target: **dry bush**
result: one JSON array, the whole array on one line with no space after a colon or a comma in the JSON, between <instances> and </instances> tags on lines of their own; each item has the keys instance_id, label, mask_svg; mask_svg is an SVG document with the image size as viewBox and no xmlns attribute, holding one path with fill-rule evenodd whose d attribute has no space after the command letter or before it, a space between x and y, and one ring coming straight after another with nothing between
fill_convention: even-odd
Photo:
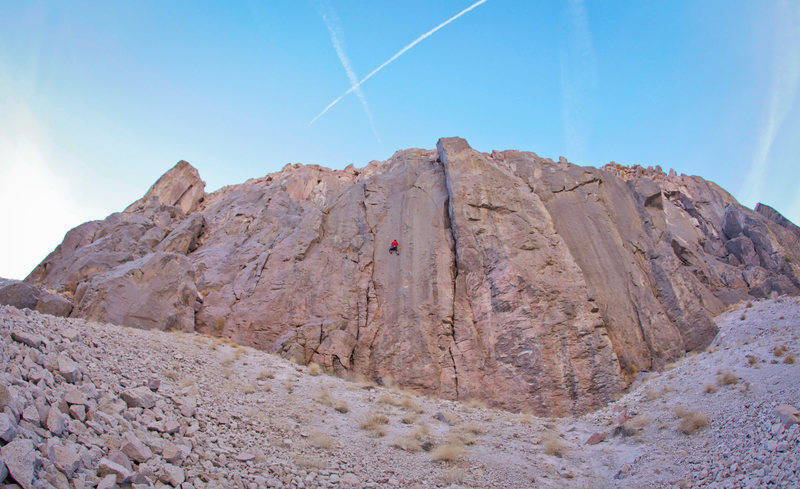
<instances>
[{"instance_id":1,"label":"dry bush","mask_svg":"<svg viewBox=\"0 0 800 489\"><path fill-rule=\"evenodd\" d=\"M254 384L250 383L243 385L242 390L243 393L247 394L251 394L255 392L256 390Z\"/></svg>"},{"instance_id":2,"label":"dry bush","mask_svg":"<svg viewBox=\"0 0 800 489\"><path fill-rule=\"evenodd\" d=\"M466 473L464 469L457 467L453 467L442 473L441 478L442 483L446 485L461 484L466 476Z\"/></svg>"},{"instance_id":3,"label":"dry bush","mask_svg":"<svg viewBox=\"0 0 800 489\"><path fill-rule=\"evenodd\" d=\"M262 369L259 373L257 377L257 380L259 380L274 379L274 375L271 371L264 369Z\"/></svg>"},{"instance_id":4,"label":"dry bush","mask_svg":"<svg viewBox=\"0 0 800 489\"><path fill-rule=\"evenodd\" d=\"M773 352L776 357L778 357L783 356L786 351L786 347L784 346L778 346L774 348Z\"/></svg>"},{"instance_id":5,"label":"dry bush","mask_svg":"<svg viewBox=\"0 0 800 489\"><path fill-rule=\"evenodd\" d=\"M756 365L757 363L757 359L756 357L752 355L749 355L747 356L748 360L748 364L752 366Z\"/></svg>"},{"instance_id":6,"label":"dry bush","mask_svg":"<svg viewBox=\"0 0 800 489\"><path fill-rule=\"evenodd\" d=\"M561 458L566 453L567 447L561 439L560 434L554 431L547 431L543 437L542 443L545 449L545 453Z\"/></svg>"},{"instance_id":7,"label":"dry bush","mask_svg":"<svg viewBox=\"0 0 800 489\"><path fill-rule=\"evenodd\" d=\"M327 449L331 449L335 444L333 438L325 433L317 430L312 430L309 434L308 441L313 445L319 448Z\"/></svg>"},{"instance_id":8,"label":"dry bush","mask_svg":"<svg viewBox=\"0 0 800 489\"><path fill-rule=\"evenodd\" d=\"M651 421L649 417L645 415L637 415L627 421L625 425L634 430L639 430L643 429L650 424Z\"/></svg>"},{"instance_id":9,"label":"dry bush","mask_svg":"<svg viewBox=\"0 0 800 489\"><path fill-rule=\"evenodd\" d=\"M317 376L323 373L323 371L320 365L314 362L313 362L308 365L308 374L312 376Z\"/></svg>"},{"instance_id":10,"label":"dry bush","mask_svg":"<svg viewBox=\"0 0 800 489\"><path fill-rule=\"evenodd\" d=\"M783 363L788 364L794 364L795 362L795 357L793 354L789 353L784 358L784 359Z\"/></svg>"},{"instance_id":11,"label":"dry bush","mask_svg":"<svg viewBox=\"0 0 800 489\"><path fill-rule=\"evenodd\" d=\"M179 378L179 374L176 370L172 369L168 369L170 370L166 370L161 374L165 377L173 381L177 380L178 376Z\"/></svg>"},{"instance_id":12,"label":"dry bush","mask_svg":"<svg viewBox=\"0 0 800 489\"><path fill-rule=\"evenodd\" d=\"M293 380L289 378L287 378L284 382L283 384L288 394L292 394L294 386Z\"/></svg>"},{"instance_id":13,"label":"dry bush","mask_svg":"<svg viewBox=\"0 0 800 489\"><path fill-rule=\"evenodd\" d=\"M433 461L445 461L450 462L456 460L464 454L464 446L455 441L450 442L436 447L431 453L431 457Z\"/></svg>"},{"instance_id":14,"label":"dry bush","mask_svg":"<svg viewBox=\"0 0 800 489\"><path fill-rule=\"evenodd\" d=\"M746 308L751 308L753 307L753 303L749 301L748 301L746 305Z\"/></svg>"},{"instance_id":15,"label":"dry bush","mask_svg":"<svg viewBox=\"0 0 800 489\"><path fill-rule=\"evenodd\" d=\"M330 391L326 388L322 388L318 397L318 401L323 404L333 408L338 412L343 413L349 412L349 406L345 401L341 400L335 399L331 396Z\"/></svg>"},{"instance_id":16,"label":"dry bush","mask_svg":"<svg viewBox=\"0 0 800 489\"><path fill-rule=\"evenodd\" d=\"M320 458L309 455L302 454L294 457L294 463L299 467L307 469L314 469L318 470L326 467L327 464Z\"/></svg>"},{"instance_id":17,"label":"dry bush","mask_svg":"<svg viewBox=\"0 0 800 489\"><path fill-rule=\"evenodd\" d=\"M409 425L413 424L416 420L416 416L412 414L407 414L403 416L400 418L401 423Z\"/></svg>"},{"instance_id":18,"label":"dry bush","mask_svg":"<svg viewBox=\"0 0 800 489\"><path fill-rule=\"evenodd\" d=\"M237 346L234 353L234 360L239 360L247 351L245 347L241 346Z\"/></svg>"},{"instance_id":19,"label":"dry bush","mask_svg":"<svg viewBox=\"0 0 800 489\"><path fill-rule=\"evenodd\" d=\"M221 371L222 374L225 378L230 379L230 378L233 374L234 370L228 367L224 367Z\"/></svg>"},{"instance_id":20,"label":"dry bush","mask_svg":"<svg viewBox=\"0 0 800 489\"><path fill-rule=\"evenodd\" d=\"M680 432L689 435L695 434L705 428L709 423L709 419L705 414L698 412L690 411L682 406L678 406L673 411L676 416L681 420L678 428Z\"/></svg>"},{"instance_id":21,"label":"dry bush","mask_svg":"<svg viewBox=\"0 0 800 489\"><path fill-rule=\"evenodd\" d=\"M706 384L703 389L705 393L712 394L717 392L717 387L712 384Z\"/></svg>"},{"instance_id":22,"label":"dry bush","mask_svg":"<svg viewBox=\"0 0 800 489\"><path fill-rule=\"evenodd\" d=\"M360 425L361 429L368 431L377 437L381 437L386 435L386 429L383 427L389 423L389 419L385 416L378 414L374 414L363 420Z\"/></svg>"},{"instance_id":23,"label":"dry bush","mask_svg":"<svg viewBox=\"0 0 800 489\"><path fill-rule=\"evenodd\" d=\"M744 321L745 319L746 321L746 316L747 315L743 314L740 316L740 320Z\"/></svg>"},{"instance_id":24,"label":"dry bush","mask_svg":"<svg viewBox=\"0 0 800 489\"><path fill-rule=\"evenodd\" d=\"M734 374L730 372L722 371L718 372L717 383L719 386L732 385L738 383L738 377Z\"/></svg>"},{"instance_id":25,"label":"dry bush","mask_svg":"<svg viewBox=\"0 0 800 489\"><path fill-rule=\"evenodd\" d=\"M400 407L412 412L419 414L425 413L425 410L410 397L406 396L400 401Z\"/></svg>"},{"instance_id":26,"label":"dry bush","mask_svg":"<svg viewBox=\"0 0 800 489\"><path fill-rule=\"evenodd\" d=\"M466 406L471 408L478 409L486 409L487 407L486 403L483 401L479 399L474 398L470 398L466 403Z\"/></svg>"},{"instance_id":27,"label":"dry bush","mask_svg":"<svg viewBox=\"0 0 800 489\"><path fill-rule=\"evenodd\" d=\"M414 453L422 451L422 443L411 436L407 435L402 437L394 439L390 445L393 447L398 448L402 450Z\"/></svg>"},{"instance_id":28,"label":"dry bush","mask_svg":"<svg viewBox=\"0 0 800 489\"><path fill-rule=\"evenodd\" d=\"M461 431L469 433L476 435L480 435L485 433L485 429L481 426L475 423L468 423L457 428Z\"/></svg>"},{"instance_id":29,"label":"dry bush","mask_svg":"<svg viewBox=\"0 0 800 489\"><path fill-rule=\"evenodd\" d=\"M661 397L661 393L655 390L651 389L646 389L648 390L645 390L644 394L647 400L652 401L657 399Z\"/></svg>"}]
</instances>

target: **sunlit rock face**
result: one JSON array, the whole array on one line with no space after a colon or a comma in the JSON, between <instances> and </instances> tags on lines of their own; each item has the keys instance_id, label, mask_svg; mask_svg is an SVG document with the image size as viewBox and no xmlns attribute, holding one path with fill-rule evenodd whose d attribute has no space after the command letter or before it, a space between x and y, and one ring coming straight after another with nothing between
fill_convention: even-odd
<instances>
[{"instance_id":1,"label":"sunlit rock face","mask_svg":"<svg viewBox=\"0 0 800 489\"><path fill-rule=\"evenodd\" d=\"M579 414L605 404L625 388L638 371L656 369L688 351L705 348L717 332L711 318L728 304L750 297L800 293L800 230L767 205L746 210L721 188L703 179L611 164L599 169L544 159L525 151L477 153L461 138L440 139L436 150L404 149L387 161L336 171L317 166L288 165L280 172L207 194L196 170L184 161L163 175L144 197L120 213L76 227L25 281L57 291L75 302L71 315L143 328L192 330L222 336L304 362L315 362L341 375L363 376L452 399L479 399L494 406L549 415ZM388 253L392 240L399 240L399 254Z\"/></svg>"}]
</instances>

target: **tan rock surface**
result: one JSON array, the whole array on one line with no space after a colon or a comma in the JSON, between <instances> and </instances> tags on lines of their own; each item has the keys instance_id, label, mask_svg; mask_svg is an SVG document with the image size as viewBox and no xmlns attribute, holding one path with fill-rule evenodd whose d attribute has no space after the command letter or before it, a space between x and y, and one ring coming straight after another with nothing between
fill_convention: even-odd
<instances>
[{"instance_id":1,"label":"tan rock surface","mask_svg":"<svg viewBox=\"0 0 800 489\"><path fill-rule=\"evenodd\" d=\"M125 211L75 228L25 281L75 296L71 315L144 328L194 330L224 337L306 363L315 362L338 374L365 377L453 399L478 398L493 405L545 414L582 413L612 400L640 371L658 369L689 351L705 348L717 331L711 318L733 301L779 293L800 294L800 230L765 205L758 213L741 207L726 191L698 177L669 176L658 170L610 165L597 169L543 159L532 153L509 151L480 154L459 138L442 139L436 150L400 150L389 161L335 171L312 165L287 165L282 171L203 195L199 174L182 161ZM387 253L392 239L400 241L399 255Z\"/></svg>"}]
</instances>

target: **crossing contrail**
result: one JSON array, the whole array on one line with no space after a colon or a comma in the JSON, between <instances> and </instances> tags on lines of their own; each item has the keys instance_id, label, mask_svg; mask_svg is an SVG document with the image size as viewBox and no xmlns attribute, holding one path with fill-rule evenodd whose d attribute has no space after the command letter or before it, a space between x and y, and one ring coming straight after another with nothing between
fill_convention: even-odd
<instances>
[{"instance_id":1,"label":"crossing contrail","mask_svg":"<svg viewBox=\"0 0 800 489\"><path fill-rule=\"evenodd\" d=\"M356 90L366 81L382 69L388 65L417 44L434 33L473 9L487 1L488 0L479 0L457 14L448 19L419 37L399 51L390 58L359 81L351 86L347 91L335 99L308 123L308 127L312 124L334 106L343 98L347 95Z\"/></svg>"},{"instance_id":2,"label":"crossing contrail","mask_svg":"<svg viewBox=\"0 0 800 489\"><path fill-rule=\"evenodd\" d=\"M326 2L320 6L321 14L324 22L330 34L332 44L352 86L358 84L358 79L355 73L349 58L346 53L343 38L341 24L337 15L330 5ZM366 100L359 87L355 91L362 105L369 122L371 129L379 144L383 144L382 143L375 126L373 117Z\"/></svg>"}]
</instances>

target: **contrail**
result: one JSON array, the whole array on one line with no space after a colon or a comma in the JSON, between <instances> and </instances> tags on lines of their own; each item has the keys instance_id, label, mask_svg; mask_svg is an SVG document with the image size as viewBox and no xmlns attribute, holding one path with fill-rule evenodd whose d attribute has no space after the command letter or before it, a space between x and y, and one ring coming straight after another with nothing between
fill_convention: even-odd
<instances>
[{"instance_id":1,"label":"contrail","mask_svg":"<svg viewBox=\"0 0 800 489\"><path fill-rule=\"evenodd\" d=\"M344 44L341 40L343 36L340 22L338 17L335 12L326 2L320 9L323 20L329 32L333 46L342 65L345 70L351 85L354 86L358 83L358 79L353 69L345 50ZM363 107L368 119L371 128L379 144L383 144L376 130L373 117L365 98L359 87L355 91Z\"/></svg>"},{"instance_id":2,"label":"contrail","mask_svg":"<svg viewBox=\"0 0 800 489\"><path fill-rule=\"evenodd\" d=\"M361 80L354 84L344 93L331 102L325 109L311 120L307 125L310 126L343 98L350 93L357 89L366 81L382 69L388 65L417 44L434 33L473 9L487 1L488 0L480 0L440 24L419 37L399 51L390 58L367 75Z\"/></svg>"},{"instance_id":3,"label":"contrail","mask_svg":"<svg viewBox=\"0 0 800 489\"><path fill-rule=\"evenodd\" d=\"M768 103L766 124L761 129L757 142L755 154L751 163L743 189L744 200L749 206L763 198L764 179L768 168L768 160L772 147L800 89L800 29L797 23L800 19L800 7L787 1L783 1L778 4L775 17L772 77Z\"/></svg>"}]
</instances>

